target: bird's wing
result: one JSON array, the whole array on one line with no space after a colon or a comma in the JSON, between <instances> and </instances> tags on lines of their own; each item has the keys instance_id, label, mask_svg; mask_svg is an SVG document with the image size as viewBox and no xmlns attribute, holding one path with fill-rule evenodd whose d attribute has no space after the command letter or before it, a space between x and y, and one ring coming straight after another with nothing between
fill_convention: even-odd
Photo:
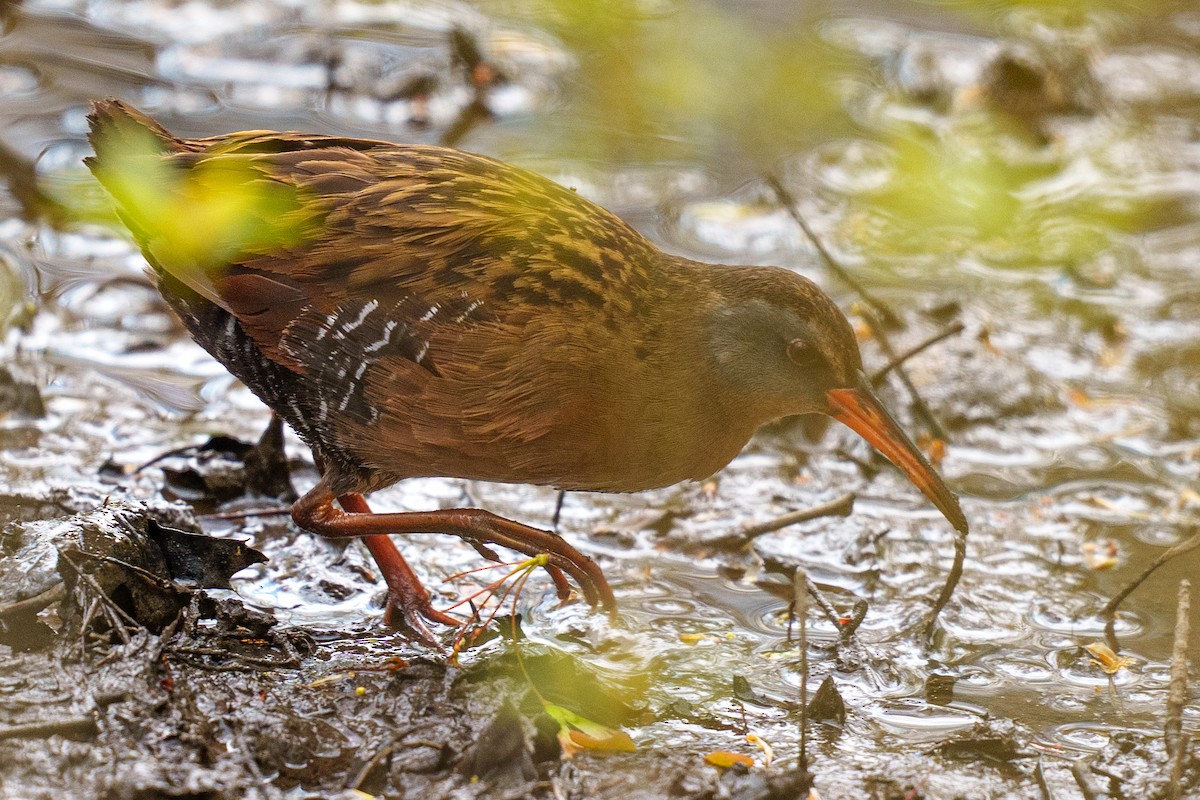
<instances>
[{"instance_id":1,"label":"bird's wing","mask_svg":"<svg viewBox=\"0 0 1200 800\"><path fill-rule=\"evenodd\" d=\"M201 175L216 192L231 175L240 189L269 202L245 204L240 225L246 236L235 256L183 281L233 314L268 356L302 372L321 353L305 354L302 344L335 327L366 348L385 335L386 321L372 326L355 315L375 313L399 325L388 334L408 338L388 350L436 372L440 354L461 326L486 321L518 327L550 305L565 314L578 313L614 318L629 312L627 300L649 277L658 250L618 218L552 181L494 160L445 148L390 145L362 140L255 132L188 142L189 148L165 157L188 175ZM160 267L174 274L195 269L159 256Z\"/></svg>"}]
</instances>

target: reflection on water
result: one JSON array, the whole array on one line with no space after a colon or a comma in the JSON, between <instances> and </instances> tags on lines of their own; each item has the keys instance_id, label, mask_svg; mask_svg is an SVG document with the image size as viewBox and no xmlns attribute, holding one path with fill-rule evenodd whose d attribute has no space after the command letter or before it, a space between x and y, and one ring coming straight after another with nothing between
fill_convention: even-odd
<instances>
[{"instance_id":1,"label":"reflection on water","mask_svg":"<svg viewBox=\"0 0 1200 800\"><path fill-rule=\"evenodd\" d=\"M635 496L568 496L560 529L603 562L625 611L618 629L576 607L558 608L543 583L524 597L527 635L597 660L653 675L641 741L704 750L731 746L732 721L744 714L782 752L795 740L795 719L775 706L751 708L729 698L735 674L777 702L795 697L799 681L784 602L758 586L765 570L804 564L844 612L861 596L871 605L859 634L869 657L855 670L835 660L835 625L810 620L814 675L833 674L853 712L840 747L856 753L846 770L885 758L889 748L940 740L989 716L1015 718L1051 753L1097 751L1118 728L1160 730L1175 583L1196 569L1195 554L1168 566L1128 600L1115 628L1134 664L1109 678L1080 649L1104 636L1097 612L1109 595L1196 524L1200 442L1196 428L1200 161L1196 158L1200 17L1185 4L1158 3L1153 17L1116 2L1090 11L961 3L894 9L776 3L482 3L149 3L41 1L0 12L0 146L10 190L0 193L0 316L6 361L45 389L45 420L4 420L0 474L5 490L93 482L106 460L130 467L215 431L254 439L267 418L260 405L186 338L141 277L141 261L129 244L94 221L60 231L33 220L23 175L37 174L46 195L97 220L96 194L81 167L83 118L90 97L121 95L187 135L271 126L411 141L437 141L478 97L447 39L453 29L470 30L503 76L460 146L529 165L608 205L674 253L710 260L783 263L843 292L767 187L768 170L783 179L805 217L845 264L904 316L906 346L958 319L965 333L911 360L910 375L951 433L941 470L961 492L973 527L967 573L932 653L902 636L918 623L948 564L950 532L895 473L857 466L867 449L839 428L810 445L791 424L765 431L708 493L691 484ZM361 620L380 613L363 551L288 533L273 521L216 531L253 534L273 560L241 576L238 592L289 622L345 632L338 647L360 653L405 647ZM423 479L381 493L379 510L474 504L547 526L556 500L551 491ZM861 495L849 521L818 520L758 539L751 553L707 553L703 537L854 490ZM444 537L413 537L407 550L442 604L467 591L474 578L438 585L438 578L478 565L474 550ZM935 705L924 694L931 669L954 677L954 704ZM1089 567L1084 542L1112 544L1107 570ZM859 320L868 366L885 362L866 319ZM162 484L153 469L127 478L133 492L156 493ZM678 712L682 701L707 708L716 721Z\"/></svg>"}]
</instances>

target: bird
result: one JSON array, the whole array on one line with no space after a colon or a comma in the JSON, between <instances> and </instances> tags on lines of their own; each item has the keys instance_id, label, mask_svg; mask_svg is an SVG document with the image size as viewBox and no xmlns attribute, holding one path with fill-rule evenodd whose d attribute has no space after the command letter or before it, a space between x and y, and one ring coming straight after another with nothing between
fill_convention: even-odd
<instances>
[{"instance_id":1,"label":"bird","mask_svg":"<svg viewBox=\"0 0 1200 800\"><path fill-rule=\"evenodd\" d=\"M512 164L451 148L292 132L254 130L203 138L179 138L136 108L112 98L94 102L87 122L94 155L85 159L144 255L160 292L195 340L287 423L312 450L321 478L290 509L296 526L324 537L362 537L388 585L387 619L429 641L431 624L455 625L459 620L434 607L428 593L388 536L395 533L455 534L495 561L494 545L541 559L561 598L570 597L572 579L590 605L616 610L614 595L599 565L559 536L476 508L372 513L364 496L407 478L438 476L603 492L635 492L709 477L733 460L761 425L791 415L819 413L845 423L896 465L958 531L962 557L968 525L955 495L884 407L866 378L855 333L835 302L812 281L784 267L713 265L666 253L616 216L569 188ZM947 600L962 566L958 559L939 602Z\"/></svg>"}]
</instances>

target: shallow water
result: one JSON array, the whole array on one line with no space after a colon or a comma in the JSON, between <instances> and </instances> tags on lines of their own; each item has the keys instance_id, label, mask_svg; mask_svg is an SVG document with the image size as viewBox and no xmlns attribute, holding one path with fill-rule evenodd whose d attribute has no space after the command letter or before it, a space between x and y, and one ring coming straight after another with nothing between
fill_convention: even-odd
<instances>
[{"instance_id":1,"label":"shallow water","mask_svg":"<svg viewBox=\"0 0 1200 800\"><path fill-rule=\"evenodd\" d=\"M0 134L11 191L0 191L0 311L6 359L46 400L45 418L0 417L0 490L13 497L36 497L54 487L97 484L106 463L126 473L165 451L219 432L254 440L268 419L261 405L190 341L141 277L142 259L121 235L96 221L56 227L27 213L18 177L35 174L48 195L77 210L99 195L82 166L87 100L116 94L188 136L255 128L299 129L414 142L443 141L473 99L445 44L453 26L471 30L508 78L487 97L492 116L464 125L458 145L536 169L614 210L669 251L698 259L791 266L821 282L865 326L857 300L820 262L763 177L777 173L818 235L908 326L891 334L900 350L959 320L965 331L906 364L914 384L950 433L940 468L973 524L966 573L931 651L911 637L950 563L952 531L893 470L860 469L868 448L841 428L810 439L799 422L766 428L712 486L686 485L630 496L568 494L559 530L604 565L624 612L616 628L578 604L558 609L542 579L521 596L527 637L582 656L597 672L645 676L643 724L629 725L638 746L681 752L744 751L747 728L770 742L782 761L795 760L797 718L778 704L798 695L798 659L782 600L755 583L800 562L844 612L860 597L870 604L859 634L866 662L854 670L833 660L834 626L813 616L810 688L832 673L851 712L843 733L818 737L813 768L827 796L853 796L864 775L885 774L896 753L919 753L986 718L1016 720L1046 764L1049 785L1071 797L1070 758L1099 751L1118 731L1161 731L1178 579L1198 574L1196 551L1165 566L1125 602L1116 631L1132 665L1109 679L1080 648L1104 637L1099 608L1149 561L1194 532L1198 511L1200 372L1200 136L1200 13L1186 3L1093 5L941 4L641 3L637 15L586 3L190 3L45 0L0 10ZM287 534L269 520L210 524L217 535L251 535L271 559L235 581L240 597L365 658L420 649L381 633L378 589L363 578L366 554ZM556 497L551 490L424 479L378 493L377 511L475 504L541 526L550 525ZM711 537L849 492L860 494L853 517L811 521L758 539L749 553L712 552ZM445 604L471 584L438 581L479 564L474 550L446 537L420 536L405 551ZM922 786L926 797L1026 797L1030 771L998 780L942 767ZM884 394L908 431L926 433L894 377ZM1007 51L1040 65L1037 79L989 74ZM135 496L161 492L163 475L151 468L116 481ZM397 86L420 74L442 79L424 104L398 96ZM926 699L932 673L955 679L950 703ZM777 705L748 703L730 691L736 675ZM1091 569L1084 546L1112 546L1114 565ZM868 370L888 361L864 326ZM484 662L508 645L497 639L462 658ZM1192 705L1183 724L1195 737L1200 715ZM18 504L0 499L0 520L15 517Z\"/></svg>"}]
</instances>

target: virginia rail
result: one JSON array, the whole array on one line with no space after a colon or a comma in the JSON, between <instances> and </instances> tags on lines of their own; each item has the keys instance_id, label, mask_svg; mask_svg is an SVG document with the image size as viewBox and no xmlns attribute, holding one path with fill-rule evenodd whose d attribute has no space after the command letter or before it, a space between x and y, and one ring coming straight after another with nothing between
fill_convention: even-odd
<instances>
[{"instance_id":1,"label":"virginia rail","mask_svg":"<svg viewBox=\"0 0 1200 800\"><path fill-rule=\"evenodd\" d=\"M568 574L593 605L616 606L599 566L557 536L477 509L372 514L362 495L408 477L437 476L547 485L569 490L631 492L707 477L731 461L761 424L788 415L822 412L849 425L897 465L963 535L968 527L956 498L884 409L866 381L853 330L834 303L812 282L784 268L711 266L664 253L615 216L552 181L500 161L451 149L286 132L252 131L201 139L178 138L138 111L112 99L97 102L89 119L94 156L86 163L109 192L151 266L160 291L197 341L288 423L313 450L323 476L291 509L297 526L327 537L363 537L389 584L389 614L428 640L427 621L457 623L438 610L386 534L440 532L458 535L494 560L489 544L546 556L560 597L569 594ZM189 178L217 185L213 174L235 175L239 189L288 192L269 212L248 204L237 221L238 230L268 232L237 238L225 230L203 231L213 242L207 251L175 247L158 203L186 209ZM960 557L939 603L947 600L961 562Z\"/></svg>"}]
</instances>

